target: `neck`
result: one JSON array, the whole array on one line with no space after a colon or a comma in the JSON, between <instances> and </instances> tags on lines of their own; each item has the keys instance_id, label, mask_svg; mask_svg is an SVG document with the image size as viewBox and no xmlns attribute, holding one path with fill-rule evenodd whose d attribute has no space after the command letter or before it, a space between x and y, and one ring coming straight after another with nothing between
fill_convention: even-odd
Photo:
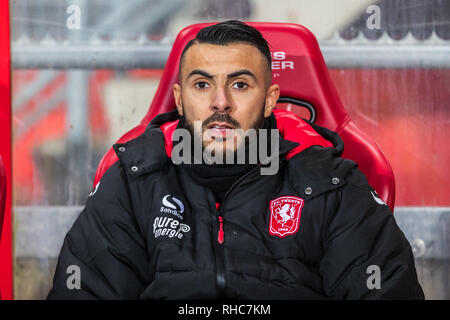
<instances>
[{"instance_id":1,"label":"neck","mask_svg":"<svg viewBox=\"0 0 450 320\"><path fill-rule=\"evenodd\" d=\"M236 161L237 158L236 151L234 156L235 162L232 164L208 164L202 161L202 164L195 164L192 160L190 164L181 164L176 166L178 170L184 170L197 182L212 190L216 198L216 202L222 202L224 196L228 190L238 179L249 171L257 166L257 163L251 163L251 157L249 157L249 148L245 148L246 160L244 164L237 164ZM263 128L268 130L276 128L275 118L272 114L270 117L265 119ZM177 127L178 128L186 128L185 121L182 117ZM270 151L270 134L267 135L268 142L267 144ZM259 147L259 131L257 137L257 144ZM174 142L174 145L179 143L183 142ZM193 151L191 157L193 161Z\"/></svg>"}]
</instances>

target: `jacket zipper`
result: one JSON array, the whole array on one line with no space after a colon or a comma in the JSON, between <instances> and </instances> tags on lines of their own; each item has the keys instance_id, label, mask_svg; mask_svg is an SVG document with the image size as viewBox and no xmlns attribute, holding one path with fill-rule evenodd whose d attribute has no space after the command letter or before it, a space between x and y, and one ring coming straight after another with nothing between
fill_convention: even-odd
<instances>
[{"instance_id":1,"label":"jacket zipper","mask_svg":"<svg viewBox=\"0 0 450 320\"><path fill-rule=\"evenodd\" d=\"M219 225L218 238L218 242L219 244L223 244L224 238L223 224L223 220L222 216L218 215Z\"/></svg>"},{"instance_id":2,"label":"jacket zipper","mask_svg":"<svg viewBox=\"0 0 450 320\"><path fill-rule=\"evenodd\" d=\"M214 241L215 252L216 260L216 284L219 294L219 298L224 298L225 296L226 281L225 276L225 259L224 255L225 255L223 246L224 238L223 223L223 219L218 210L216 210L216 216L218 224L217 241L218 242Z\"/></svg>"},{"instance_id":3,"label":"jacket zipper","mask_svg":"<svg viewBox=\"0 0 450 320\"><path fill-rule=\"evenodd\" d=\"M248 176L255 170L259 169L261 167L261 163L257 163L259 164L254 168L249 171L235 182L226 193L223 200L219 208L216 208L216 213L218 224L218 232L217 241L214 246L216 255L216 282L219 293L219 297L225 297L226 280L225 275L225 256L223 244L225 239L224 238L224 232L223 209L226 201L230 193L234 188L234 187Z\"/></svg>"},{"instance_id":4,"label":"jacket zipper","mask_svg":"<svg viewBox=\"0 0 450 320\"><path fill-rule=\"evenodd\" d=\"M223 244L224 240L223 217L221 213L227 198L228 198L229 194L233 188L255 170L259 168L262 165L258 164L257 166L249 171L243 176L233 183L229 190L227 191L225 195L222 203L219 208L216 208L216 212L219 225L218 232L218 242L219 244Z\"/></svg>"},{"instance_id":5,"label":"jacket zipper","mask_svg":"<svg viewBox=\"0 0 450 320\"><path fill-rule=\"evenodd\" d=\"M224 242L224 227L223 214L222 214L225 202L230 192L238 183L244 179L251 173L255 170L260 167L259 163L256 168L254 168L238 179L230 188L227 192L220 207L216 209L217 224L218 228L217 235L217 242L214 244L216 256L216 283L219 293L219 297L224 298L225 296L226 283L225 272L225 256L223 244Z\"/></svg>"}]
</instances>

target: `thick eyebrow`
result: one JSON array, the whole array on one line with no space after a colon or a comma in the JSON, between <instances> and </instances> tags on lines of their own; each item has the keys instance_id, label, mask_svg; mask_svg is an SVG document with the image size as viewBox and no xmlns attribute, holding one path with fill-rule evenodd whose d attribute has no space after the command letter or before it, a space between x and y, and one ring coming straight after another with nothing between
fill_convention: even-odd
<instances>
[{"instance_id":1,"label":"thick eyebrow","mask_svg":"<svg viewBox=\"0 0 450 320\"><path fill-rule=\"evenodd\" d=\"M195 69L193 70L189 73L189 74L187 78L188 79L192 76L196 75L200 75L205 77L209 79L214 79L212 78L214 77L207 72L199 69Z\"/></svg>"},{"instance_id":2,"label":"thick eyebrow","mask_svg":"<svg viewBox=\"0 0 450 320\"><path fill-rule=\"evenodd\" d=\"M255 81L257 80L255 75L250 71L246 69L242 69L231 73L227 75L227 79L229 79L243 75L247 75L252 77ZM200 75L212 80L214 77L214 76L203 70L199 69L193 69L189 74L187 78L188 79L192 76L196 75Z\"/></svg>"},{"instance_id":3,"label":"thick eyebrow","mask_svg":"<svg viewBox=\"0 0 450 320\"><path fill-rule=\"evenodd\" d=\"M247 75L252 77L255 81L257 81L256 76L250 71L246 69L242 69L237 71L236 71L227 75L227 79L229 79L243 75Z\"/></svg>"}]
</instances>

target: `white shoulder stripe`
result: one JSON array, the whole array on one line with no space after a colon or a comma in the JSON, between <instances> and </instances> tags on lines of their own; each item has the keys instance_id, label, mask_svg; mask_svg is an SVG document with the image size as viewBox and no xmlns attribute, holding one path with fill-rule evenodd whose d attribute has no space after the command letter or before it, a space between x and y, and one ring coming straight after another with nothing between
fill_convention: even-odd
<instances>
[{"instance_id":1,"label":"white shoulder stripe","mask_svg":"<svg viewBox=\"0 0 450 320\"><path fill-rule=\"evenodd\" d=\"M371 193L374 199L378 204L383 205L388 205L380 198L372 191L371 192Z\"/></svg>"}]
</instances>

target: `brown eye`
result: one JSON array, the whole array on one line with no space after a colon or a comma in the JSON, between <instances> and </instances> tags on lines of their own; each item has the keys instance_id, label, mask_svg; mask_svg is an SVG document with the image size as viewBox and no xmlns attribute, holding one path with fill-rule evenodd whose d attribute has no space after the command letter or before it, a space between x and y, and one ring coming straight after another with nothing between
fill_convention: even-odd
<instances>
[{"instance_id":1,"label":"brown eye","mask_svg":"<svg viewBox=\"0 0 450 320\"><path fill-rule=\"evenodd\" d=\"M209 87L209 84L203 81L202 81L195 83L195 87L199 89L204 89Z\"/></svg>"},{"instance_id":2,"label":"brown eye","mask_svg":"<svg viewBox=\"0 0 450 320\"><path fill-rule=\"evenodd\" d=\"M244 89L248 87L249 86L245 83L241 81L237 82L233 84L233 88L240 89Z\"/></svg>"}]
</instances>

